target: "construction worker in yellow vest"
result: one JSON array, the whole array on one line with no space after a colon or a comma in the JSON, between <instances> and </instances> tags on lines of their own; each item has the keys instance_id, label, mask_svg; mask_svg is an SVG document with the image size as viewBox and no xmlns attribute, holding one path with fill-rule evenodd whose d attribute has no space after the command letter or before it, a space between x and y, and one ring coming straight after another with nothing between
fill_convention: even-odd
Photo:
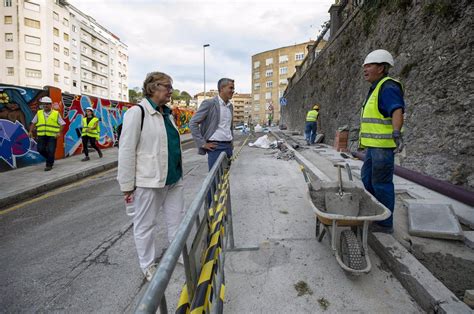
<instances>
[{"instance_id":1,"label":"construction worker in yellow vest","mask_svg":"<svg viewBox=\"0 0 474 314\"><path fill-rule=\"evenodd\" d=\"M386 220L372 224L371 230L375 232L393 233L393 217L395 201L395 196L393 180L394 164L394 154L402 151L404 145L402 135L403 117L405 106L402 84L396 80L388 76L389 69L394 65L394 59L388 51L380 49L368 54L364 62L363 69L364 77L371 85L368 95L362 109L361 122L359 141L360 147L367 148L365 159L361 172L362 181L366 189L391 211L392 215Z\"/></svg>"},{"instance_id":2,"label":"construction worker in yellow vest","mask_svg":"<svg viewBox=\"0 0 474 314\"><path fill-rule=\"evenodd\" d=\"M307 145L315 144L315 140L317 135L317 122L318 120L320 107L319 104L315 104L312 108L312 109L308 111L306 116L305 133L305 138Z\"/></svg>"},{"instance_id":3,"label":"construction worker in yellow vest","mask_svg":"<svg viewBox=\"0 0 474 314\"><path fill-rule=\"evenodd\" d=\"M49 171L53 169L56 147L56 141L62 132L65 122L58 111L52 109L52 101L50 97L45 96L40 99L39 102L40 109L31 121L29 134L32 138L36 132L37 147L38 151L46 160L46 166L43 171Z\"/></svg>"},{"instance_id":4,"label":"construction worker in yellow vest","mask_svg":"<svg viewBox=\"0 0 474 314\"><path fill-rule=\"evenodd\" d=\"M90 160L89 156L88 143L98 152L100 159L103 155L100 149L97 145L97 141L98 141L100 137L100 133L99 118L95 117L94 112L92 107L86 107L86 115L82 121L82 138L83 150L85 157L80 161L86 161Z\"/></svg>"}]
</instances>

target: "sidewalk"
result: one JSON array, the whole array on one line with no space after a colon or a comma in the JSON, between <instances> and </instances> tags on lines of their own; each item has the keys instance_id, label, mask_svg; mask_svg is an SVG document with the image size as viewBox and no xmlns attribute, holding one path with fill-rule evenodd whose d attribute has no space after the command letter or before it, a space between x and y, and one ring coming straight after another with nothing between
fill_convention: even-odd
<instances>
[{"instance_id":1,"label":"sidewalk","mask_svg":"<svg viewBox=\"0 0 474 314\"><path fill-rule=\"evenodd\" d=\"M318 313L322 312L335 313L353 312L376 313L416 313L422 311L393 275L386 271L374 251L369 252L373 267L369 274L354 278L347 276L339 266L326 239L322 243L317 242L314 234L315 222L314 215L306 198L306 184L298 163L294 160L277 159L278 150L254 148L246 146L231 167L231 188L235 242L237 248L242 250L226 251L225 264L226 290L224 312L229 313ZM258 250L248 249L256 246Z\"/></svg>"},{"instance_id":2,"label":"sidewalk","mask_svg":"<svg viewBox=\"0 0 474 314\"><path fill-rule=\"evenodd\" d=\"M44 163L12 170L0 173L0 210L37 195L71 183L117 166L118 149L114 147L103 150L103 158L99 158L94 150L90 151L91 160L87 162L80 161L84 156L81 154L58 160L56 160L53 170L48 172L44 172ZM181 142L186 143L193 140L191 134L183 134L181 137Z\"/></svg>"}]
</instances>

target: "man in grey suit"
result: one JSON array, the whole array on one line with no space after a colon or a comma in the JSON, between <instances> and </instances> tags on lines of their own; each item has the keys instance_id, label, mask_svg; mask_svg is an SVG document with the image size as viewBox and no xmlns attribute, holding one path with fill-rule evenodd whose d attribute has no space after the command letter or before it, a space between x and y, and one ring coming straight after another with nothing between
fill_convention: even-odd
<instances>
[{"instance_id":1,"label":"man in grey suit","mask_svg":"<svg viewBox=\"0 0 474 314\"><path fill-rule=\"evenodd\" d=\"M234 93L234 80L227 78L223 78L218 81L218 96L203 101L199 108L190 121L189 125L195 142L201 155L208 154L208 165L210 170L219 156L221 152L225 152L229 159L233 153L233 134L232 129L233 125L232 121L233 117L233 107L230 101Z\"/></svg>"}]
</instances>

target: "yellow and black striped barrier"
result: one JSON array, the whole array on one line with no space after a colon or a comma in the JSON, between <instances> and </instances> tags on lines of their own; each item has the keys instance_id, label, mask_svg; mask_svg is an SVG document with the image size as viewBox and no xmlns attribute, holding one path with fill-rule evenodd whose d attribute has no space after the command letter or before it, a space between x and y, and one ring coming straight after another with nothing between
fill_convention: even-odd
<instances>
[{"instance_id":1,"label":"yellow and black striped barrier","mask_svg":"<svg viewBox=\"0 0 474 314\"><path fill-rule=\"evenodd\" d=\"M222 249L225 245L224 241L225 237L225 227L227 210L226 206L229 186L229 173L227 170L222 177L222 183L218 185L218 189L214 195L215 203L208 210L208 232L207 247L202 257L201 263L202 267L200 272L198 281L193 300L189 299L188 288L186 284L183 286L176 313L189 313L193 314L208 313L212 307L216 291L214 284L216 275L221 272L223 277L223 265L220 265ZM225 285L223 279L219 290L218 302L223 302L225 294Z\"/></svg>"}]
</instances>

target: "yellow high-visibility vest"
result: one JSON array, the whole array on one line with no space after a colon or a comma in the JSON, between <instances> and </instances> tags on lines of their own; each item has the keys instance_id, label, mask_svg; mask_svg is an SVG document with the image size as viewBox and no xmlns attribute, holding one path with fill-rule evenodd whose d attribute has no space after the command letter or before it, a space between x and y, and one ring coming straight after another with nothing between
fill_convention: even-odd
<instances>
[{"instance_id":1,"label":"yellow high-visibility vest","mask_svg":"<svg viewBox=\"0 0 474 314\"><path fill-rule=\"evenodd\" d=\"M384 82L388 80L393 80L401 85L401 83L394 79L389 77L385 77L379 81L374 90L364 105L361 120L361 124L359 138L360 146L363 147L391 148L395 148L396 146L392 133L393 133L392 118L390 117L386 118L380 113L378 103L380 89Z\"/></svg>"},{"instance_id":2,"label":"yellow high-visibility vest","mask_svg":"<svg viewBox=\"0 0 474 314\"><path fill-rule=\"evenodd\" d=\"M88 136L94 138L96 138L98 140L100 136L100 130L99 121L97 117L93 117L90 121L91 122L87 123L87 118L83 118L83 129L82 136ZM97 125L94 129L93 127L96 122L97 122Z\"/></svg>"},{"instance_id":3,"label":"yellow high-visibility vest","mask_svg":"<svg viewBox=\"0 0 474 314\"><path fill-rule=\"evenodd\" d=\"M37 115L38 120L36 124L37 131L37 135L40 136L50 136L54 137L58 134L60 130L59 117L59 112L55 110L51 110L50 115L49 113L48 119L45 119L44 112L44 110L38 110Z\"/></svg>"},{"instance_id":4,"label":"yellow high-visibility vest","mask_svg":"<svg viewBox=\"0 0 474 314\"><path fill-rule=\"evenodd\" d=\"M306 119L307 122L313 122L317 121L317 118L319 114L318 111L314 110L309 110L307 114Z\"/></svg>"}]
</instances>

